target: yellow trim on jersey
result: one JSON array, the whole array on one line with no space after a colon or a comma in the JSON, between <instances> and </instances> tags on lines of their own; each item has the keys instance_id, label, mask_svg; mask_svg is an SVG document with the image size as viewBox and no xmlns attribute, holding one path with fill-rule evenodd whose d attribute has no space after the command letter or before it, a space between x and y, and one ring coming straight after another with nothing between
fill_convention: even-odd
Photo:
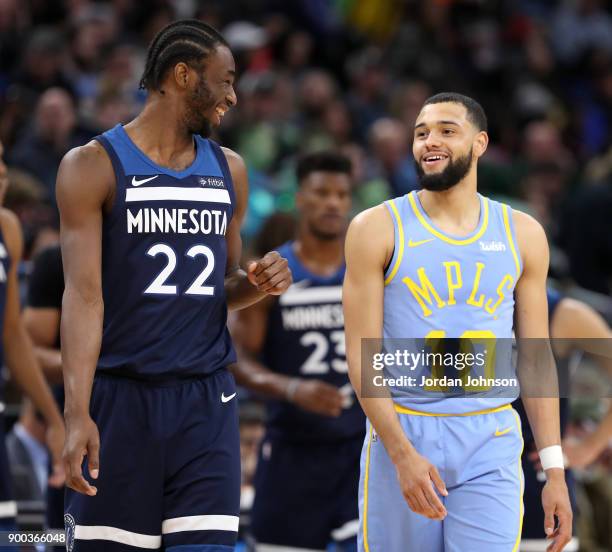
<instances>
[{"instance_id":1,"label":"yellow trim on jersey","mask_svg":"<svg viewBox=\"0 0 612 552\"><path fill-rule=\"evenodd\" d=\"M511 409L511 404L508 404L497 407L476 411L461 413L435 413L415 410L401 406L397 404L393 404L397 413L431 417L462 417L493 413Z\"/></svg>"},{"instance_id":2,"label":"yellow trim on jersey","mask_svg":"<svg viewBox=\"0 0 612 552\"><path fill-rule=\"evenodd\" d=\"M397 223L399 244L397 245L398 249L398 252L395 263L391 271L385 280L384 283L385 286L391 283L397 272L401 263L403 257L404 249L404 233L401 218L393 200L390 200L389 202Z\"/></svg>"},{"instance_id":3,"label":"yellow trim on jersey","mask_svg":"<svg viewBox=\"0 0 612 552\"><path fill-rule=\"evenodd\" d=\"M463 239L457 239L451 238L443 234L431 226L423 216L416 204L416 192L408 194L408 199L417 218L424 228L441 240L454 245L467 245L473 243L483 235L488 225L489 213L489 204L487 198L483 198L483 219L481 227L475 235L469 238Z\"/></svg>"},{"instance_id":4,"label":"yellow trim on jersey","mask_svg":"<svg viewBox=\"0 0 612 552\"><path fill-rule=\"evenodd\" d=\"M512 552L518 552L521 541L524 511L523 510L524 482L522 473L522 465L521 460L524 448L524 441L522 433L522 427L520 418L516 410L512 409L512 412L515 417L519 434L521 438L522 445L521 446L521 452L518 459L518 475L520 487L519 519L519 525L517 537Z\"/></svg>"},{"instance_id":5,"label":"yellow trim on jersey","mask_svg":"<svg viewBox=\"0 0 612 552\"><path fill-rule=\"evenodd\" d=\"M365 552L370 552L368 540L367 525L368 501L368 487L369 479L370 457L370 452L373 436L373 427L370 423L370 429L366 457L364 484L364 499L363 522L363 539Z\"/></svg>"},{"instance_id":6,"label":"yellow trim on jersey","mask_svg":"<svg viewBox=\"0 0 612 552\"><path fill-rule=\"evenodd\" d=\"M508 240L513 257L515 262L516 270L517 282L520 275L520 263L517 252L512 235L509 219L508 213L508 209L507 205L503 204L502 207L504 224L507 235Z\"/></svg>"}]
</instances>

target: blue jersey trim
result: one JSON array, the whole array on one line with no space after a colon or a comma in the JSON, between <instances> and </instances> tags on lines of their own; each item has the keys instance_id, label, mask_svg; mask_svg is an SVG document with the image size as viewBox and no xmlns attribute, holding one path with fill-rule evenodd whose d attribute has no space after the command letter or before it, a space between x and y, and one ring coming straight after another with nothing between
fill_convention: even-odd
<instances>
[{"instance_id":1,"label":"blue jersey trim","mask_svg":"<svg viewBox=\"0 0 612 552\"><path fill-rule=\"evenodd\" d=\"M237 206L233 180L227 159L221 147L215 142L211 140L207 141L221 169L224 180L225 180L227 189L230 196L232 208L232 216L235 211ZM196 140L203 141L202 137L196 136Z\"/></svg>"},{"instance_id":2,"label":"blue jersey trim","mask_svg":"<svg viewBox=\"0 0 612 552\"><path fill-rule=\"evenodd\" d=\"M108 138L104 135L99 135L94 138L103 147L110 159L113 169L115 177L115 195L112 207L110 213L105 214L105 216L115 216L119 206L123 204L123 202L119 200L119 195L120 191L119 189L121 180L120 179L123 175L123 167L115 149Z\"/></svg>"},{"instance_id":3,"label":"blue jersey trim","mask_svg":"<svg viewBox=\"0 0 612 552\"><path fill-rule=\"evenodd\" d=\"M119 124L108 133L109 137L115 136L119 144L124 148L119 147L118 155L122 161L126 175L133 174L145 175L148 172L142 170L137 162L134 162L133 155L156 171L149 174L156 174L163 173L178 178L182 178L197 173L197 169L200 164L202 153L201 143L197 139L193 139L196 152L194 159L190 165L181 171L177 171L157 164L153 161L134 143L125 130L123 126Z\"/></svg>"},{"instance_id":4,"label":"blue jersey trim","mask_svg":"<svg viewBox=\"0 0 612 552\"><path fill-rule=\"evenodd\" d=\"M311 272L304 266L295 253L294 248L295 241L290 241L277 248L278 253L287 259L290 268L292 272L294 282L308 279L314 285L328 285L339 281L341 282L344 277L346 266L344 261L335 273L329 276L322 276Z\"/></svg>"}]
</instances>

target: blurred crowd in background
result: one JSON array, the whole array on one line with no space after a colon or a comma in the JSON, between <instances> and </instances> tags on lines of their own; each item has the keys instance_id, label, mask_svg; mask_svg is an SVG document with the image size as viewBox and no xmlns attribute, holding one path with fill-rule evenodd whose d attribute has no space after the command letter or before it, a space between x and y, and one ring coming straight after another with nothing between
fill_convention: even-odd
<instances>
[{"instance_id":1,"label":"blurred crowd in background","mask_svg":"<svg viewBox=\"0 0 612 552\"><path fill-rule=\"evenodd\" d=\"M306 151L333 148L346 152L353 161L356 212L418 187L411 151L414 121L425 98L440 91L457 91L478 99L489 118L490 147L479 165L479 191L533 214L546 228L552 248L550 275L558 287L589 302L612 322L612 5L602 0L113 0L0 0L0 139L4 146L9 184L5 205L18 213L26 233L26 262L23 269L26 288L28 260L58 239L58 219L54 196L56 172L61 158L71 148L85 143L97 134L138 114L146 97L138 87L148 43L159 29L176 18L196 17L218 28L229 42L236 59L238 105L227 114L216 138L242 155L248 167L250 186L249 211L244 230L245 244L259 250L256 236L272 215L276 232L291 228L296 182L294 171L296 156ZM244 416L251 450L257 450L257 409ZM609 531L612 510L606 511ZM253 469L245 452L247 470Z\"/></svg>"}]
</instances>

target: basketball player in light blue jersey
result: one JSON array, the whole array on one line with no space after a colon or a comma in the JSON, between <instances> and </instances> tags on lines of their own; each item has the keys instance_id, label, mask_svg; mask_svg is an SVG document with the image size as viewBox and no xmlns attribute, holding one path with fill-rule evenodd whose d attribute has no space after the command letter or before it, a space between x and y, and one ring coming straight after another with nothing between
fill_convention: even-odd
<instances>
[{"instance_id":1,"label":"basketball player in light blue jersey","mask_svg":"<svg viewBox=\"0 0 612 552\"><path fill-rule=\"evenodd\" d=\"M485 153L488 142L486 118L480 105L469 97L447 92L427 99L416 121L413 152L423 190L399 197L359 214L350 225L346 242L347 269L343 297L350 378L369 421L361 460L359 548L361 552L515 552L520 545L523 481L520 459L523 444L518 417L510 405L513 396L453 396L409 390L382 398L365 397L362 391L362 338L444 339L449 338L511 338L514 329L517 337L548 338L547 302L545 285L549 254L544 230L531 217L477 194L477 160ZM543 531L551 541L550 552L559 552L571 537L571 510L563 470L557 398L523 398L548 481L541 496L546 518Z\"/></svg>"}]
</instances>

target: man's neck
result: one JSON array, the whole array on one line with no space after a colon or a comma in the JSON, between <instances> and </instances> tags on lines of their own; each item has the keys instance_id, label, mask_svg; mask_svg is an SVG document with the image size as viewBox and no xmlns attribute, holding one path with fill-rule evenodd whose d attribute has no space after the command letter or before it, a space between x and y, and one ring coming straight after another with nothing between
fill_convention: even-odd
<instances>
[{"instance_id":1,"label":"man's neck","mask_svg":"<svg viewBox=\"0 0 612 552\"><path fill-rule=\"evenodd\" d=\"M326 240L322 240L305 231L299 233L294 245L294 252L302 263L310 272L324 277L331 276L336 273L344 261L343 242L343 235L340 239Z\"/></svg>"},{"instance_id":2,"label":"man's neck","mask_svg":"<svg viewBox=\"0 0 612 552\"><path fill-rule=\"evenodd\" d=\"M423 208L429 217L444 230L450 226L450 233L468 233L477 226L480 215L480 200L476 188L475 173L473 179L469 175L459 183L448 190L437 192L426 190L419 191L419 199Z\"/></svg>"},{"instance_id":3,"label":"man's neck","mask_svg":"<svg viewBox=\"0 0 612 552\"><path fill-rule=\"evenodd\" d=\"M124 127L130 138L149 158L159 165L179 170L188 166L193 160L195 149L193 135L187 132L182 121L183 114L179 112L176 103L161 99L156 96L147 101L141 113Z\"/></svg>"}]
</instances>

